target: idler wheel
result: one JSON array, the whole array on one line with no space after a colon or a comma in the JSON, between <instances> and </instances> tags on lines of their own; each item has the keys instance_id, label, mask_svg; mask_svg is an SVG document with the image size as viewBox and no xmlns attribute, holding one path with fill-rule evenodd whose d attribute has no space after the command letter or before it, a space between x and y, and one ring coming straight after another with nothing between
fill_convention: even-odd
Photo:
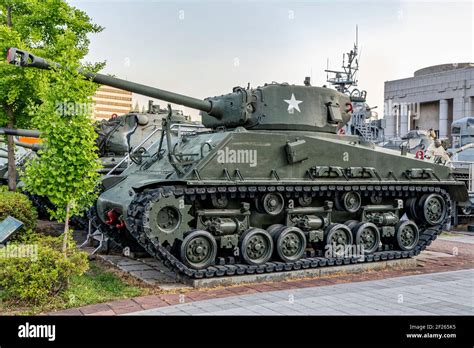
<instances>
[{"instance_id":1,"label":"idler wheel","mask_svg":"<svg viewBox=\"0 0 474 348\"><path fill-rule=\"evenodd\" d=\"M427 194L423 196L420 200L420 207L422 211L423 220L429 225L435 225L439 224L443 222L445 218L447 209L446 203L443 197L438 194L432 193L434 194Z\"/></svg>"},{"instance_id":2,"label":"idler wheel","mask_svg":"<svg viewBox=\"0 0 474 348\"><path fill-rule=\"evenodd\" d=\"M243 261L248 264L253 265L258 265L262 264L266 262L270 259L273 252L273 242L272 238L269 233L265 230L257 228L250 228L244 232L241 236L239 244L240 248L240 255Z\"/></svg>"},{"instance_id":3,"label":"idler wheel","mask_svg":"<svg viewBox=\"0 0 474 348\"><path fill-rule=\"evenodd\" d=\"M395 231L394 242L395 246L404 251L408 251L413 250L416 246L418 242L419 238L419 230L417 226L413 221L409 220L405 220L399 222L395 227Z\"/></svg>"},{"instance_id":4,"label":"idler wheel","mask_svg":"<svg viewBox=\"0 0 474 348\"><path fill-rule=\"evenodd\" d=\"M181 245L180 252L181 259L185 264L194 269L202 269L206 268L215 262L215 260L217 253L217 244L215 239L209 232L198 230L190 233L185 237Z\"/></svg>"},{"instance_id":5,"label":"idler wheel","mask_svg":"<svg viewBox=\"0 0 474 348\"><path fill-rule=\"evenodd\" d=\"M284 262L290 262L295 261L301 258L305 252L306 246L306 238L303 232L299 228L295 227L285 227L277 230L277 231L273 236L276 252L277 256Z\"/></svg>"},{"instance_id":6,"label":"idler wheel","mask_svg":"<svg viewBox=\"0 0 474 348\"><path fill-rule=\"evenodd\" d=\"M339 256L343 256L345 247L351 245L353 240L351 231L348 226L341 224L330 224L326 230L325 237L325 245L334 248L333 255Z\"/></svg>"},{"instance_id":7,"label":"idler wheel","mask_svg":"<svg viewBox=\"0 0 474 348\"><path fill-rule=\"evenodd\" d=\"M374 253L378 249L381 239L379 230L375 224L366 222L367 223L360 223L354 226L352 229L354 240L356 246L362 246L364 254L369 254Z\"/></svg>"}]
</instances>

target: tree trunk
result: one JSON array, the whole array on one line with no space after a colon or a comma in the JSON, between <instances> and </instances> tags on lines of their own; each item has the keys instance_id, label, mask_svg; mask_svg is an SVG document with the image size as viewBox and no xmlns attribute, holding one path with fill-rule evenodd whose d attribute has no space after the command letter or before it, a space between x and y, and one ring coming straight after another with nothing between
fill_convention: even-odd
<instances>
[{"instance_id":1,"label":"tree trunk","mask_svg":"<svg viewBox=\"0 0 474 348\"><path fill-rule=\"evenodd\" d=\"M8 27L12 27L12 15L11 6L8 6L7 9L7 25Z\"/></svg>"},{"instance_id":2,"label":"tree trunk","mask_svg":"<svg viewBox=\"0 0 474 348\"><path fill-rule=\"evenodd\" d=\"M67 242L69 231L69 226L70 210L71 202L68 202L66 207L66 211L65 224L63 235L63 241L62 250L65 257L67 254Z\"/></svg>"},{"instance_id":3,"label":"tree trunk","mask_svg":"<svg viewBox=\"0 0 474 348\"><path fill-rule=\"evenodd\" d=\"M7 138L8 163L8 189L11 191L16 191L16 179L17 174L16 170L15 151L14 140L13 136L8 135ZM4 108L8 119L7 128L14 128L14 120L13 109L11 105L5 105ZM11 6L7 6L7 26L12 28L12 13Z\"/></svg>"},{"instance_id":4,"label":"tree trunk","mask_svg":"<svg viewBox=\"0 0 474 348\"><path fill-rule=\"evenodd\" d=\"M8 165L8 187L10 191L16 191L16 184L17 176L15 156L15 147L14 140L13 136L9 135L7 137ZM5 109L8 120L7 127L10 128L14 128L14 122L13 109L11 105L5 105Z\"/></svg>"}]
</instances>

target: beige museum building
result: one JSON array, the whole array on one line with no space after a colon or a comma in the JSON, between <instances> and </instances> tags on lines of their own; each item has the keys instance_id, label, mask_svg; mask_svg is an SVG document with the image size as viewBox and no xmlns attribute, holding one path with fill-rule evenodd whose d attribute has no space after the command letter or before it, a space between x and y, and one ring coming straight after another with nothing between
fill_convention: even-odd
<instances>
[{"instance_id":1,"label":"beige museum building","mask_svg":"<svg viewBox=\"0 0 474 348\"><path fill-rule=\"evenodd\" d=\"M427 130L431 128L437 132L440 138L450 137L450 126L452 122L464 117L474 116L474 63L459 63L457 64L445 64L428 67L415 71L413 77L385 82L384 91L384 100L385 138L403 136L412 129Z\"/></svg>"},{"instance_id":2,"label":"beige museum building","mask_svg":"<svg viewBox=\"0 0 474 348\"><path fill-rule=\"evenodd\" d=\"M94 104L94 109L93 118L97 120L107 119L111 118L113 114L120 115L125 114L129 112L132 108L132 93L130 92L107 86L101 85L93 97Z\"/></svg>"}]
</instances>

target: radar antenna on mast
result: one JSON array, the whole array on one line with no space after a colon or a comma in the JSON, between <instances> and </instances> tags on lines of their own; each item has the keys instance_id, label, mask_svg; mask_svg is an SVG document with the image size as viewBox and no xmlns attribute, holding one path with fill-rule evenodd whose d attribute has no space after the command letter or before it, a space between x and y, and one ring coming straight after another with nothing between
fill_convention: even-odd
<instances>
[{"instance_id":1,"label":"radar antenna on mast","mask_svg":"<svg viewBox=\"0 0 474 348\"><path fill-rule=\"evenodd\" d=\"M343 55L343 59L342 70L329 70L329 58L327 63L328 67L325 71L327 74L327 82L328 82L335 86L336 90L349 95L352 97L360 99L362 96L365 101L366 91L361 92L357 89L352 87L357 87L357 73L359 69L359 60L356 58L359 56L358 37L358 26L356 26L356 36L354 45L353 49ZM328 74L334 74L334 77L329 77Z\"/></svg>"}]
</instances>

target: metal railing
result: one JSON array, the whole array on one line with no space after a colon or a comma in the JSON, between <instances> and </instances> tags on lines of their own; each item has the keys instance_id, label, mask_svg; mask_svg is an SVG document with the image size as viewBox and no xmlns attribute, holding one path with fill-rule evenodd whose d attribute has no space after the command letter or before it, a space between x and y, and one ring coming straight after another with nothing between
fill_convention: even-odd
<instances>
[{"instance_id":1,"label":"metal railing","mask_svg":"<svg viewBox=\"0 0 474 348\"><path fill-rule=\"evenodd\" d=\"M468 180L467 182L468 186L468 190L471 194L472 193L474 192L474 162L460 161L455 161L451 162L454 167L459 168L467 168L468 170Z\"/></svg>"},{"instance_id":2,"label":"metal railing","mask_svg":"<svg viewBox=\"0 0 474 348\"><path fill-rule=\"evenodd\" d=\"M161 131L161 128L157 128L152 132L137 146L129 153L120 160L106 175L110 175L126 161L129 163L130 157L132 155L141 148L143 144L144 144L155 134L160 131Z\"/></svg>"}]
</instances>

